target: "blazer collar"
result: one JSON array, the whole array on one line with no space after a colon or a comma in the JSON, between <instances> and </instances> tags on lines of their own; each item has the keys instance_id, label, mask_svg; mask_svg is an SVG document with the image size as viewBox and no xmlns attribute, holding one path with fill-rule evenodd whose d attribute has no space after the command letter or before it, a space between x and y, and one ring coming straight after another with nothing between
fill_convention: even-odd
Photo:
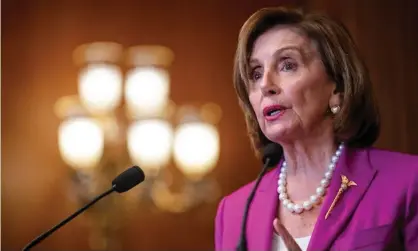
<instances>
[{"instance_id":1,"label":"blazer collar","mask_svg":"<svg viewBox=\"0 0 418 251\"><path fill-rule=\"evenodd\" d=\"M376 171L369 162L369 149L364 149L360 150L345 148L336 167L321 210L314 228L308 248L308 251L329 250L333 242L344 229L361 199L368 188L375 175ZM325 215L330 208L341 186L342 176L343 175L356 184L351 186L340 195L327 219L325 219Z\"/></svg>"}]
</instances>

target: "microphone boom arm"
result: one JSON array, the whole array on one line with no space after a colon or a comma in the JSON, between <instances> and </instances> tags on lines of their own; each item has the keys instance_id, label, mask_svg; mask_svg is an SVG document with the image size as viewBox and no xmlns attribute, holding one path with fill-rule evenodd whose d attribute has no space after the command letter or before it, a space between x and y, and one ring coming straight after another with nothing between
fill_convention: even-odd
<instances>
[{"instance_id":1,"label":"microphone boom arm","mask_svg":"<svg viewBox=\"0 0 418 251\"><path fill-rule=\"evenodd\" d=\"M32 247L36 245L42 241L54 232L73 219L97 202L108 195L115 191L116 185L113 185L110 189L96 197L91 201L87 204L65 219L58 224L53 227L49 230L36 238L23 248L22 251L26 251L31 249Z\"/></svg>"}]
</instances>

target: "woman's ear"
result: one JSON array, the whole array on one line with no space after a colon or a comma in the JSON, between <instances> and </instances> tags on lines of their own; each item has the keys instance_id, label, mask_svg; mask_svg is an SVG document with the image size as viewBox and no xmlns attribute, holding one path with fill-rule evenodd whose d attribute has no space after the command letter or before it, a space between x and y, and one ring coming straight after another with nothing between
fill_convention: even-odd
<instances>
[{"instance_id":1,"label":"woman's ear","mask_svg":"<svg viewBox=\"0 0 418 251\"><path fill-rule=\"evenodd\" d=\"M334 88L329 101L329 107L333 114L334 114L338 113L341 108L342 104L342 93L337 90L336 85L334 85Z\"/></svg>"}]
</instances>

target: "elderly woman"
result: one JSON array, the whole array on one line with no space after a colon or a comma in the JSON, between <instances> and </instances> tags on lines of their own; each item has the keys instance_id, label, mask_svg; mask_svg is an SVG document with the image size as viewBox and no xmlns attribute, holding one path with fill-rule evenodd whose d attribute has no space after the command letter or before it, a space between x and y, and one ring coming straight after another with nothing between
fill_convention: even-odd
<instances>
[{"instance_id":1,"label":"elderly woman","mask_svg":"<svg viewBox=\"0 0 418 251\"><path fill-rule=\"evenodd\" d=\"M273 143L282 148L277 166L263 177L255 194L248 214L245 249L253 251L288 250L418 250L418 157L401 153L375 149L371 147L379 135L379 115L372 93L372 86L368 72L347 29L341 24L323 15L313 14L306 15L294 10L282 8L266 8L258 11L247 20L240 31L235 63L234 84L246 120L250 138L255 149L260 154L266 145ZM240 238L241 226L245 205L255 183L250 183L227 196L220 202L216 218L215 241L217 251L235 250Z\"/></svg>"}]
</instances>

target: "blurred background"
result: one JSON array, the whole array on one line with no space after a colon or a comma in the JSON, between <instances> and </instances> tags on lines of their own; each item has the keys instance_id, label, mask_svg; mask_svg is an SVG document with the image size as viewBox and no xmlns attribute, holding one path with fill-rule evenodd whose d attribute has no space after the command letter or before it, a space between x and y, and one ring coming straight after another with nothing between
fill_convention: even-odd
<instances>
[{"instance_id":1,"label":"blurred background","mask_svg":"<svg viewBox=\"0 0 418 251\"><path fill-rule=\"evenodd\" d=\"M418 99L417 68L418 62L418 2L414 0L385 1L303 0L232 0L180 1L158 0L85 1L77 0L2 0L2 63L1 118L2 149L1 248L5 250L19 250L33 238L62 220L93 197L108 188L113 178L131 165L139 164L147 174L147 181L125 194L111 195L74 220L38 246L38 250L213 250L214 219L218 202L222 197L254 179L260 169L260 162L255 158L246 135L245 123L232 87L232 63L239 30L245 20L259 8L284 4L327 13L342 20L353 34L370 69L382 115L382 132L376 147L418 154Z\"/></svg>"}]
</instances>

